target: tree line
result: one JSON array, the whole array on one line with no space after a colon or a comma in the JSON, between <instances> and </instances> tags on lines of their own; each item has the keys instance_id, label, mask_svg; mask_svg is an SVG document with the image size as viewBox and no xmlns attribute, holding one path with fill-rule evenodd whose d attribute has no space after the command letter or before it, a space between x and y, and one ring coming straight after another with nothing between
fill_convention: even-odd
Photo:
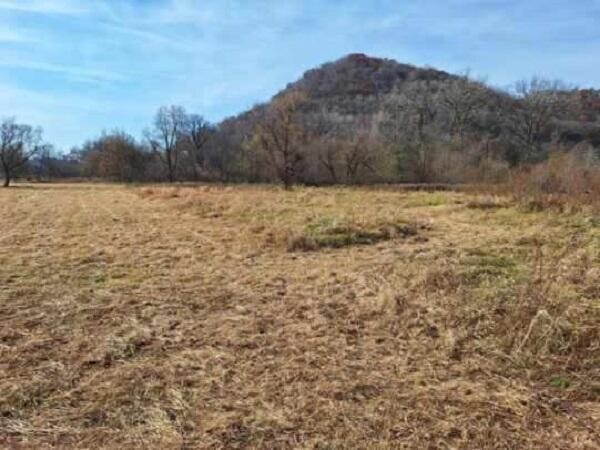
<instances>
[{"instance_id":1,"label":"tree line","mask_svg":"<svg viewBox=\"0 0 600 450\"><path fill-rule=\"evenodd\" d=\"M295 184L357 184L383 182L453 183L502 181L511 168L543 161L556 149L586 153L591 161L598 161L600 155L599 92L573 89L561 83L537 78L517 83L515 91L510 94L495 90L465 75L441 80L431 79L416 80L382 98L377 113L340 119L300 89L286 91L242 116L215 125L179 106L160 107L151 126L139 141L122 131L107 132L64 155L56 155L51 146L43 141L41 129L18 123L13 118L2 121L0 132L0 167L6 187L15 176L43 179L82 177L123 182L146 181L175 181L280 182L287 188Z\"/></svg>"}]
</instances>

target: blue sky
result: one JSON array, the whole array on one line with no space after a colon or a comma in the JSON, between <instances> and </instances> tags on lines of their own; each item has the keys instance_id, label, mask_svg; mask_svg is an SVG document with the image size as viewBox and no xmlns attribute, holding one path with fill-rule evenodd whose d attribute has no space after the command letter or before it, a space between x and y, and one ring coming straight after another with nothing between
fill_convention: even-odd
<instances>
[{"instance_id":1,"label":"blue sky","mask_svg":"<svg viewBox=\"0 0 600 450\"><path fill-rule=\"evenodd\" d=\"M0 117L16 116L19 121L43 126L46 138L64 151L117 126L139 138L160 105L179 104L214 121L242 111L257 102L264 101L308 69L354 51L419 65L427 65L453 72L471 71L474 76L486 78L493 85L505 87L520 78L536 75L559 78L582 87L600 87L600 0L428 0L355 0L0 0Z\"/></svg>"}]
</instances>

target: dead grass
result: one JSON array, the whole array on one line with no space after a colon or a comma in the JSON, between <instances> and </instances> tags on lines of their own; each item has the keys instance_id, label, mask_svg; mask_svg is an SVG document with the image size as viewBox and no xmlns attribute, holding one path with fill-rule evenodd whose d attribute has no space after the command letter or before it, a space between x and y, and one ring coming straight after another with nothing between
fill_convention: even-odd
<instances>
[{"instance_id":1,"label":"dead grass","mask_svg":"<svg viewBox=\"0 0 600 450\"><path fill-rule=\"evenodd\" d=\"M585 209L568 215L546 210L525 213L517 203L499 197L451 192L400 192L372 189L297 189L291 192L262 186L136 187L53 184L0 191L0 431L0 448L597 448L600 444L600 221Z\"/></svg>"}]
</instances>

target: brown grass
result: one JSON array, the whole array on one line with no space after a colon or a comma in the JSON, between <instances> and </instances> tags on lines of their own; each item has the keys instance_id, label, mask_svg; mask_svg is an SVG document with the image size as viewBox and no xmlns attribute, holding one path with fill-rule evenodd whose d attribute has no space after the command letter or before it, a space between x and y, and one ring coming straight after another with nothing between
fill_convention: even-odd
<instances>
[{"instance_id":1,"label":"brown grass","mask_svg":"<svg viewBox=\"0 0 600 450\"><path fill-rule=\"evenodd\" d=\"M584 209L565 216L549 210L526 212L507 198L448 192L400 192L372 189L297 189L291 192L261 186L139 187L52 184L0 190L0 411L0 448L597 448L600 444L600 222ZM294 239L314 240L294 248Z\"/></svg>"}]
</instances>

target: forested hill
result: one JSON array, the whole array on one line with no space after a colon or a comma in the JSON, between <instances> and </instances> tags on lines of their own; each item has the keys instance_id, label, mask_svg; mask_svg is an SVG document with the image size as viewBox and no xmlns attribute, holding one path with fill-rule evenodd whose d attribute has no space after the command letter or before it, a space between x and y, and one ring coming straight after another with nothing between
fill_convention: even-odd
<instances>
[{"instance_id":1,"label":"forested hill","mask_svg":"<svg viewBox=\"0 0 600 450\"><path fill-rule=\"evenodd\" d=\"M381 100L395 90L400 90L412 82L421 80L436 81L444 81L455 77L445 72L428 68L421 68L387 59L371 57L363 54L351 54L334 62L330 62L322 65L318 68L307 71L301 79L288 85L283 93L293 90L302 90L313 100L321 102L328 110L346 114L374 113L378 111Z\"/></svg>"},{"instance_id":2,"label":"forested hill","mask_svg":"<svg viewBox=\"0 0 600 450\"><path fill-rule=\"evenodd\" d=\"M516 83L512 92L505 92L464 75L452 74L431 68L422 68L388 59L372 57L362 54L352 54L307 71L300 79L289 84L269 101L239 115L225 120L218 127L228 150L239 148L256 136L256 125L263 122L278 101L293 93L301 92L304 98L298 108L304 125L309 124L314 136L326 136L326 146L313 140L310 150L297 156L304 162L300 179L318 183L329 178L322 170L330 164L322 161L348 158L347 149L355 145L364 153L360 180L379 179L431 181L465 181L464 173L473 171L471 178L481 177L481 170L487 173L501 173L501 167L544 160L555 148L568 149L583 145L600 148L600 91L576 89L563 82L536 78ZM246 160L242 166L260 178L269 176L262 167L255 167L255 160ZM330 143L332 137L343 140L345 149L333 152ZM493 170L480 169L482 164L494 166ZM330 181L339 181L339 176L330 176ZM345 166L337 160L330 165Z\"/></svg>"},{"instance_id":3,"label":"forested hill","mask_svg":"<svg viewBox=\"0 0 600 450\"><path fill-rule=\"evenodd\" d=\"M308 96L309 111L324 113L331 119L339 123L353 123L357 121L372 123L381 111L386 99L393 93L398 93L418 82L444 82L459 77L431 68L420 68L412 65L400 63L392 59L372 57L364 54L354 53L332 62L328 62L316 68L306 71L300 79L290 83L273 97L273 100L294 91L302 91ZM229 127L241 128L251 133L255 119L268 107L269 102L255 106L250 110L225 120L223 124Z\"/></svg>"}]
</instances>

